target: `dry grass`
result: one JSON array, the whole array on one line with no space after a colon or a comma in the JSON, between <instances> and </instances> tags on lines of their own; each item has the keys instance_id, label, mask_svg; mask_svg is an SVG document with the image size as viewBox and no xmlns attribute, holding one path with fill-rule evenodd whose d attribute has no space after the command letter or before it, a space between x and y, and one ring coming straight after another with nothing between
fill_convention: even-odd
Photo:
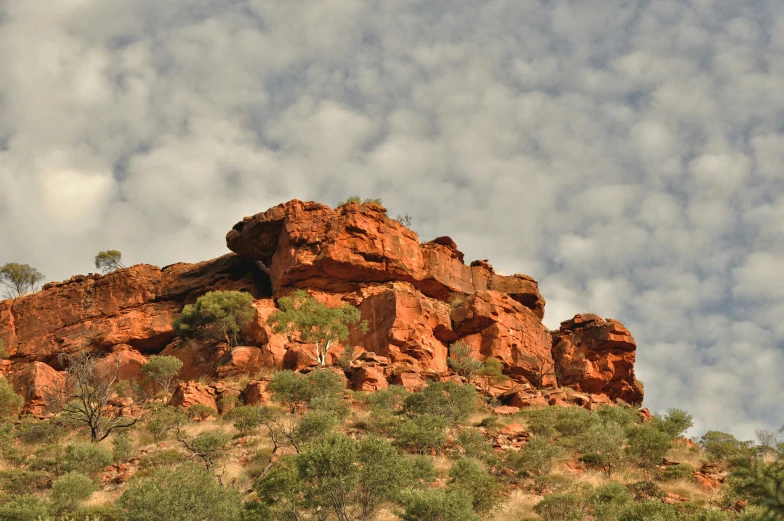
<instances>
[{"instance_id":1,"label":"dry grass","mask_svg":"<svg viewBox=\"0 0 784 521\"><path fill-rule=\"evenodd\" d=\"M516 490L511 493L509 500L505 503L489 517L489 521L518 521L524 519L541 519L534 511L533 508L543 497Z\"/></svg>"}]
</instances>

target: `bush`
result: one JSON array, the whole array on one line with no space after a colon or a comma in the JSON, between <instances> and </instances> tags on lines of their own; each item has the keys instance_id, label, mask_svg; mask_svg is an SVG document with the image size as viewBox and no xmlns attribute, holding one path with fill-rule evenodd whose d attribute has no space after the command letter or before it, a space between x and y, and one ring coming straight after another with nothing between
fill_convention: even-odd
<instances>
[{"instance_id":1,"label":"bush","mask_svg":"<svg viewBox=\"0 0 784 521\"><path fill-rule=\"evenodd\" d=\"M449 367L457 374L470 380L476 372L480 370L482 366L482 362L474 358L471 348L461 341L457 341L450 346L449 351L449 356L447 362Z\"/></svg>"},{"instance_id":2,"label":"bush","mask_svg":"<svg viewBox=\"0 0 784 521\"><path fill-rule=\"evenodd\" d=\"M63 467L65 455L65 448L58 444L51 444L43 447L36 450L34 456L28 460L28 465L31 470L43 470L58 475L64 473Z\"/></svg>"},{"instance_id":3,"label":"bush","mask_svg":"<svg viewBox=\"0 0 784 521\"><path fill-rule=\"evenodd\" d=\"M576 494L570 493L568 494L551 494L544 497L538 504L534 506L534 511L541 516L544 521L583 521L586 509L583 499Z\"/></svg>"},{"instance_id":4,"label":"bush","mask_svg":"<svg viewBox=\"0 0 784 521\"><path fill-rule=\"evenodd\" d=\"M248 293L236 291L211 291L199 297L194 304L187 305L183 308L181 316L174 320L173 327L175 334L183 340L194 338L210 340L218 342L225 342L231 347L239 346L239 336L255 317L256 313L253 303L253 297Z\"/></svg>"},{"instance_id":5,"label":"bush","mask_svg":"<svg viewBox=\"0 0 784 521\"><path fill-rule=\"evenodd\" d=\"M562 436L578 436L588 431L592 425L597 423L598 418L585 409L577 407L561 407L557 409L555 422L553 426Z\"/></svg>"},{"instance_id":6,"label":"bush","mask_svg":"<svg viewBox=\"0 0 784 521\"><path fill-rule=\"evenodd\" d=\"M79 503L88 499L98 488L89 476L76 472L70 472L53 481L52 492L50 498L52 502L54 511L59 514L67 513L75 510Z\"/></svg>"},{"instance_id":7,"label":"bush","mask_svg":"<svg viewBox=\"0 0 784 521\"><path fill-rule=\"evenodd\" d=\"M298 444L301 443L307 443L311 441L319 439L329 433L339 425L340 421L338 416L333 411L325 411L318 410L314 411L310 411L301 418L294 432L294 436Z\"/></svg>"},{"instance_id":8,"label":"bush","mask_svg":"<svg viewBox=\"0 0 784 521\"><path fill-rule=\"evenodd\" d=\"M752 442L748 441L739 441L731 434L718 431L709 431L700 438L699 442L703 449L710 458L715 461L722 460L727 460L751 455Z\"/></svg>"},{"instance_id":9,"label":"bush","mask_svg":"<svg viewBox=\"0 0 784 521\"><path fill-rule=\"evenodd\" d=\"M94 476L104 468L113 463L113 456L111 452L105 448L99 445L91 443L75 443L66 447L62 468L66 472L79 472L90 476Z\"/></svg>"},{"instance_id":10,"label":"bush","mask_svg":"<svg viewBox=\"0 0 784 521\"><path fill-rule=\"evenodd\" d=\"M590 501L597 518L606 521L616 521L625 508L632 503L634 497L625 486L620 483L614 482L610 482L599 487L593 491L590 497Z\"/></svg>"},{"instance_id":11,"label":"bush","mask_svg":"<svg viewBox=\"0 0 784 521\"><path fill-rule=\"evenodd\" d=\"M580 460L600 468L610 477L613 470L619 466L623 457L623 446L625 442L625 435L621 426L612 422L601 424L594 424L580 436L579 448L585 453Z\"/></svg>"},{"instance_id":12,"label":"bush","mask_svg":"<svg viewBox=\"0 0 784 521\"><path fill-rule=\"evenodd\" d=\"M392 385L387 388L379 390L369 394L366 398L366 402L370 405L371 409L374 414L385 413L390 413L395 414L403 411L406 398L412 394L406 388L400 385Z\"/></svg>"},{"instance_id":13,"label":"bush","mask_svg":"<svg viewBox=\"0 0 784 521\"><path fill-rule=\"evenodd\" d=\"M121 462L130 458L133 454L133 445L130 438L126 432L122 432L113 438L112 443L112 455L115 462Z\"/></svg>"},{"instance_id":14,"label":"bush","mask_svg":"<svg viewBox=\"0 0 784 521\"><path fill-rule=\"evenodd\" d=\"M687 464L678 463L680 464L666 466L661 473L661 479L665 481L672 481L682 479L692 480L692 472L696 469L692 466Z\"/></svg>"},{"instance_id":15,"label":"bush","mask_svg":"<svg viewBox=\"0 0 784 521\"><path fill-rule=\"evenodd\" d=\"M183 362L179 359L173 356L160 356L152 355L146 364L140 370L154 383L164 391L164 398L168 398L172 383L182 368Z\"/></svg>"},{"instance_id":16,"label":"bush","mask_svg":"<svg viewBox=\"0 0 784 521\"><path fill-rule=\"evenodd\" d=\"M218 415L217 411L213 408L199 403L196 403L188 408L186 411L187 416L192 420L202 421L207 419L211 417L217 417Z\"/></svg>"},{"instance_id":17,"label":"bush","mask_svg":"<svg viewBox=\"0 0 784 521\"><path fill-rule=\"evenodd\" d=\"M509 452L507 456L507 465L514 470L518 472L533 476L549 474L553 467L553 458L560 456L561 452L560 448L551 444L547 439L538 437L532 437L528 441L524 449L518 452Z\"/></svg>"},{"instance_id":18,"label":"bush","mask_svg":"<svg viewBox=\"0 0 784 521\"><path fill-rule=\"evenodd\" d=\"M36 496L32 495L24 495L14 497L9 501L0 507L0 521L36 521L47 518L48 510L46 504Z\"/></svg>"},{"instance_id":19,"label":"bush","mask_svg":"<svg viewBox=\"0 0 784 521\"><path fill-rule=\"evenodd\" d=\"M163 440L168 432L176 427L180 413L174 407L168 406L164 406L153 411L150 416L144 428L153 435L153 439L157 442Z\"/></svg>"},{"instance_id":20,"label":"bush","mask_svg":"<svg viewBox=\"0 0 784 521\"><path fill-rule=\"evenodd\" d=\"M558 411L556 407L542 407L544 408L527 410L524 412L530 432L540 437L551 438L556 434L555 425L557 419L556 415Z\"/></svg>"},{"instance_id":21,"label":"bush","mask_svg":"<svg viewBox=\"0 0 784 521\"><path fill-rule=\"evenodd\" d=\"M456 424L466 420L472 414L476 411L476 403L477 397L475 387L468 385L461 385L451 381L432 383L419 392L409 395L404 401L404 412L410 416L426 414L443 418L449 424Z\"/></svg>"},{"instance_id":22,"label":"bush","mask_svg":"<svg viewBox=\"0 0 784 521\"><path fill-rule=\"evenodd\" d=\"M16 436L23 444L55 443L61 439L65 434L65 429L61 426L46 420L34 420L27 417L17 428L17 432Z\"/></svg>"},{"instance_id":23,"label":"bush","mask_svg":"<svg viewBox=\"0 0 784 521\"><path fill-rule=\"evenodd\" d=\"M640 423L640 418L636 409L632 407L616 405L601 405L594 413L602 422L606 423L610 422L615 423L623 427L633 424Z\"/></svg>"},{"instance_id":24,"label":"bush","mask_svg":"<svg viewBox=\"0 0 784 521\"><path fill-rule=\"evenodd\" d=\"M13 469L0 471L0 484L3 490L9 494L18 495L28 493L34 490L40 490L48 488L49 477L45 472L37 471L31 471L19 469Z\"/></svg>"},{"instance_id":25,"label":"bush","mask_svg":"<svg viewBox=\"0 0 784 521\"><path fill-rule=\"evenodd\" d=\"M265 421L271 418L272 414L270 408L249 405L236 407L224 415L224 419L232 421L235 428L239 431L242 436L245 436L258 427Z\"/></svg>"},{"instance_id":26,"label":"bush","mask_svg":"<svg viewBox=\"0 0 784 521\"><path fill-rule=\"evenodd\" d=\"M443 417L430 414L422 414L422 415L411 418L401 423L398 427L395 433L395 444L399 446L407 449L416 451L421 454L427 453L431 450L440 451L445 441L445 430L447 426L447 422Z\"/></svg>"},{"instance_id":27,"label":"bush","mask_svg":"<svg viewBox=\"0 0 784 521\"><path fill-rule=\"evenodd\" d=\"M652 423L653 426L673 439L677 438L687 430L693 426L693 417L683 410L677 409L668 409L667 415L663 416L658 414L654 416Z\"/></svg>"},{"instance_id":28,"label":"bush","mask_svg":"<svg viewBox=\"0 0 784 521\"><path fill-rule=\"evenodd\" d=\"M469 496L474 510L478 513L485 513L496 507L499 501L501 490L501 484L475 461L466 457L457 461L450 471L450 479L449 486L452 490L459 491Z\"/></svg>"},{"instance_id":29,"label":"bush","mask_svg":"<svg viewBox=\"0 0 784 521\"><path fill-rule=\"evenodd\" d=\"M17 413L24 404L24 399L19 395L15 393L12 387L6 379L2 376L0 376L0 418L8 417Z\"/></svg>"},{"instance_id":30,"label":"bush","mask_svg":"<svg viewBox=\"0 0 784 521\"><path fill-rule=\"evenodd\" d=\"M618 518L618 521L678 521L678 517L674 507L665 504L660 501L652 501L648 500L634 503L626 507Z\"/></svg>"},{"instance_id":31,"label":"bush","mask_svg":"<svg viewBox=\"0 0 784 521\"><path fill-rule=\"evenodd\" d=\"M413 489L402 496L401 501L404 510L399 515L402 521L479 521L480 519L472 508L471 498L466 492L458 490L448 491L436 489Z\"/></svg>"},{"instance_id":32,"label":"bush","mask_svg":"<svg viewBox=\"0 0 784 521\"><path fill-rule=\"evenodd\" d=\"M166 449L159 452L156 452L144 457L139 463L139 468L143 470L152 470L160 468L173 467L183 462L187 459L186 456L177 450L173 449Z\"/></svg>"},{"instance_id":33,"label":"bush","mask_svg":"<svg viewBox=\"0 0 784 521\"><path fill-rule=\"evenodd\" d=\"M664 457L671 446L671 440L668 435L649 425L636 425L627 432L628 442L626 449L626 453L642 467L650 472Z\"/></svg>"},{"instance_id":34,"label":"bush","mask_svg":"<svg viewBox=\"0 0 784 521\"><path fill-rule=\"evenodd\" d=\"M184 464L172 469L159 469L153 472L151 476L131 479L127 491L123 493L118 502L125 521L217 521L239 521L241 505L241 493L235 489L221 487L210 473L190 464Z\"/></svg>"},{"instance_id":35,"label":"bush","mask_svg":"<svg viewBox=\"0 0 784 521\"><path fill-rule=\"evenodd\" d=\"M311 405L314 400L318 398L323 400L328 398L341 399L345 388L345 382L338 373L330 369L321 369L310 372L306 375L287 370L277 372L269 383L268 388L273 394L273 398L284 406L289 406L293 412L298 404Z\"/></svg>"}]
</instances>

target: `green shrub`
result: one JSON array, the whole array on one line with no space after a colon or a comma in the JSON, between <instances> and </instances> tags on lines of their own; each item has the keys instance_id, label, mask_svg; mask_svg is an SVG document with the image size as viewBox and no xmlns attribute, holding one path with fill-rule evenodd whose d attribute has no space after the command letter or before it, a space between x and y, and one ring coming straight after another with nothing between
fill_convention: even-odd
<instances>
[{"instance_id":1,"label":"green shrub","mask_svg":"<svg viewBox=\"0 0 784 521\"><path fill-rule=\"evenodd\" d=\"M17 427L17 432L16 437L23 443L27 445L49 443L55 443L61 440L65 435L65 429L61 426L46 420L35 420L28 417Z\"/></svg>"},{"instance_id":2,"label":"green shrub","mask_svg":"<svg viewBox=\"0 0 784 521\"><path fill-rule=\"evenodd\" d=\"M75 510L78 504L88 499L98 488L89 476L76 472L70 472L53 481L52 492L50 498L55 512L61 514L71 512Z\"/></svg>"},{"instance_id":3,"label":"green shrub","mask_svg":"<svg viewBox=\"0 0 784 521\"><path fill-rule=\"evenodd\" d=\"M183 362L175 356L158 355L160 356L152 355L146 364L142 366L141 370L149 380L159 387L164 393L164 399L168 398L171 387L174 380L179 373L183 366Z\"/></svg>"},{"instance_id":4,"label":"green shrub","mask_svg":"<svg viewBox=\"0 0 784 521\"><path fill-rule=\"evenodd\" d=\"M172 469L159 469L146 477L136 477L130 481L128 488L118 500L118 505L123 514L123 521L239 521L241 505L241 493L230 487L221 487L212 474L191 464L184 464Z\"/></svg>"},{"instance_id":5,"label":"green shrub","mask_svg":"<svg viewBox=\"0 0 784 521\"><path fill-rule=\"evenodd\" d=\"M618 518L618 521L678 521L678 517L675 508L660 501L656 501L646 500L647 501L636 502L631 504L625 508Z\"/></svg>"},{"instance_id":6,"label":"green shrub","mask_svg":"<svg viewBox=\"0 0 784 521\"><path fill-rule=\"evenodd\" d=\"M402 521L479 521L480 519L472 507L472 499L466 491L456 490L446 491L438 489L413 489L404 494L401 499L403 510L399 515Z\"/></svg>"},{"instance_id":7,"label":"green shrub","mask_svg":"<svg viewBox=\"0 0 784 521\"><path fill-rule=\"evenodd\" d=\"M15 495L19 495L28 493L34 490L40 490L48 488L49 480L49 475L44 472L18 469L12 469L10 470L4 470L0 471L0 484L5 492Z\"/></svg>"},{"instance_id":8,"label":"green shrub","mask_svg":"<svg viewBox=\"0 0 784 521\"><path fill-rule=\"evenodd\" d=\"M447 360L449 368L459 375L464 377L470 380L482 367L482 362L476 359L473 355L471 348L461 341L457 341L449 347L449 356Z\"/></svg>"},{"instance_id":9,"label":"green shrub","mask_svg":"<svg viewBox=\"0 0 784 521\"><path fill-rule=\"evenodd\" d=\"M411 394L406 388L400 385L392 385L387 388L376 391L367 395L365 399L370 406L373 413L377 414L386 412L395 414L403 411L406 398Z\"/></svg>"},{"instance_id":10,"label":"green shrub","mask_svg":"<svg viewBox=\"0 0 784 521\"><path fill-rule=\"evenodd\" d=\"M31 470L43 470L54 474L59 475L65 472L63 468L65 453L64 447L58 444L51 444L39 448L35 452L33 457L28 460L28 465Z\"/></svg>"},{"instance_id":11,"label":"green shrub","mask_svg":"<svg viewBox=\"0 0 784 521\"><path fill-rule=\"evenodd\" d=\"M47 517L48 511L47 506L39 497L32 495L22 495L14 497L0 507L0 521L38 521Z\"/></svg>"},{"instance_id":12,"label":"green shrub","mask_svg":"<svg viewBox=\"0 0 784 521\"><path fill-rule=\"evenodd\" d=\"M112 455L115 462L121 462L130 458L133 454L133 444L127 432L123 431L112 439Z\"/></svg>"},{"instance_id":13,"label":"green shrub","mask_svg":"<svg viewBox=\"0 0 784 521\"><path fill-rule=\"evenodd\" d=\"M667 494L656 482L648 480L645 480L626 484L628 490L635 496L635 500L663 499Z\"/></svg>"},{"instance_id":14,"label":"green shrub","mask_svg":"<svg viewBox=\"0 0 784 521\"><path fill-rule=\"evenodd\" d=\"M183 462L187 459L186 456L177 450L173 449L167 449L150 454L141 459L139 463L139 468L142 470L152 470L160 468L173 467Z\"/></svg>"},{"instance_id":15,"label":"green shrub","mask_svg":"<svg viewBox=\"0 0 784 521\"><path fill-rule=\"evenodd\" d=\"M309 407L312 412L327 412L332 414L341 419L345 419L350 414L351 410L350 403L341 396L329 395L321 395L313 398L310 402Z\"/></svg>"},{"instance_id":16,"label":"green shrub","mask_svg":"<svg viewBox=\"0 0 784 521\"><path fill-rule=\"evenodd\" d=\"M311 411L304 415L300 420L294 431L294 436L298 443L307 443L321 438L336 428L341 423L339 418L333 411L327 411L318 410Z\"/></svg>"},{"instance_id":17,"label":"green shrub","mask_svg":"<svg viewBox=\"0 0 784 521\"><path fill-rule=\"evenodd\" d=\"M164 406L152 411L146 424L145 429L152 434L154 441L158 442L163 440L168 432L175 428L179 421L179 417L182 413L173 407L169 406Z\"/></svg>"},{"instance_id":18,"label":"green shrub","mask_svg":"<svg viewBox=\"0 0 784 521\"><path fill-rule=\"evenodd\" d=\"M604 521L616 521L625 508L632 503L634 497L626 487L620 483L616 482L611 482L603 485L594 490L590 496L590 502L597 519Z\"/></svg>"},{"instance_id":19,"label":"green shrub","mask_svg":"<svg viewBox=\"0 0 784 521\"><path fill-rule=\"evenodd\" d=\"M682 504L677 504L673 505L676 512L677 519L680 521L729 521L730 517L728 513L723 511L708 509L692 503L686 503Z\"/></svg>"},{"instance_id":20,"label":"green shrub","mask_svg":"<svg viewBox=\"0 0 784 521\"><path fill-rule=\"evenodd\" d=\"M692 479L692 473L695 469L692 465L679 463L681 464L666 466L660 475L662 480L667 481L673 481L681 479Z\"/></svg>"},{"instance_id":21,"label":"green shrub","mask_svg":"<svg viewBox=\"0 0 784 521\"><path fill-rule=\"evenodd\" d=\"M485 513L495 508L500 500L501 487L500 483L475 461L466 457L457 461L450 470L450 478L449 485L450 489L466 494L470 497L473 509L478 513Z\"/></svg>"},{"instance_id":22,"label":"green shrub","mask_svg":"<svg viewBox=\"0 0 784 521\"><path fill-rule=\"evenodd\" d=\"M63 459L62 469L66 472L79 472L90 476L94 476L104 468L113 463L113 456L111 452L102 446L91 443L75 443L66 447L65 453Z\"/></svg>"},{"instance_id":23,"label":"green shrub","mask_svg":"<svg viewBox=\"0 0 784 521\"><path fill-rule=\"evenodd\" d=\"M458 445L462 448L464 455L469 455L482 461L491 466L498 464L500 460L494 449L492 444L479 432L473 429L464 429L459 432L456 440Z\"/></svg>"},{"instance_id":24,"label":"green shrub","mask_svg":"<svg viewBox=\"0 0 784 521\"><path fill-rule=\"evenodd\" d=\"M0 376L0 418L7 417L18 413L19 409L24 405L24 401L23 397L15 393L12 387L4 376Z\"/></svg>"},{"instance_id":25,"label":"green shrub","mask_svg":"<svg viewBox=\"0 0 784 521\"><path fill-rule=\"evenodd\" d=\"M239 431L242 436L245 436L273 417L271 409L252 405L238 406L231 410L224 415L224 419L232 421L235 428Z\"/></svg>"},{"instance_id":26,"label":"green shrub","mask_svg":"<svg viewBox=\"0 0 784 521\"><path fill-rule=\"evenodd\" d=\"M628 444L626 451L627 455L650 473L667 453L671 446L671 439L668 435L649 425L635 425L627 431Z\"/></svg>"},{"instance_id":27,"label":"green shrub","mask_svg":"<svg viewBox=\"0 0 784 521\"><path fill-rule=\"evenodd\" d=\"M211 340L217 342L225 342L232 348L238 346L240 335L257 314L253 305L253 297L248 293L236 291L210 291L198 298L194 304L189 304L184 307L180 316L174 320L173 325L174 332L180 339L185 340L193 338Z\"/></svg>"},{"instance_id":28,"label":"green shrub","mask_svg":"<svg viewBox=\"0 0 784 521\"><path fill-rule=\"evenodd\" d=\"M539 437L550 438L556 434L555 425L557 418L558 408L554 407L545 407L538 409L532 409L524 410L524 415L527 420L528 428L530 432Z\"/></svg>"},{"instance_id":29,"label":"green shrub","mask_svg":"<svg viewBox=\"0 0 784 521\"><path fill-rule=\"evenodd\" d=\"M699 442L705 452L712 461L730 460L751 455L752 441L739 441L731 434L718 431L709 431L700 438Z\"/></svg>"},{"instance_id":30,"label":"green shrub","mask_svg":"<svg viewBox=\"0 0 784 521\"><path fill-rule=\"evenodd\" d=\"M570 493L565 494L551 494L544 497L538 504L534 506L534 511L545 521L583 521L586 511L586 507L583 499L576 494Z\"/></svg>"},{"instance_id":31,"label":"green shrub","mask_svg":"<svg viewBox=\"0 0 784 521\"><path fill-rule=\"evenodd\" d=\"M404 412L410 416L427 414L440 417L450 424L455 424L464 421L476 411L477 394L475 388L469 385L461 385L452 381L432 383L419 392L409 395L404 401Z\"/></svg>"},{"instance_id":32,"label":"green shrub","mask_svg":"<svg viewBox=\"0 0 784 521\"><path fill-rule=\"evenodd\" d=\"M585 453L579 460L600 468L610 477L612 473L621 463L624 455L623 448L626 440L623 428L614 422L596 423L589 427L579 438L579 449Z\"/></svg>"},{"instance_id":33,"label":"green shrub","mask_svg":"<svg viewBox=\"0 0 784 521\"><path fill-rule=\"evenodd\" d=\"M569 407L558 407L556 413L556 419L554 425L555 430L563 436L578 436L588 431L592 425L597 423L598 417L592 414L585 409L571 406Z\"/></svg>"},{"instance_id":34,"label":"green shrub","mask_svg":"<svg viewBox=\"0 0 784 521\"><path fill-rule=\"evenodd\" d=\"M617 405L600 405L594 413L602 422L606 423L610 422L615 423L623 427L633 424L640 423L640 418L636 409L632 407Z\"/></svg>"},{"instance_id":35,"label":"green shrub","mask_svg":"<svg viewBox=\"0 0 784 521\"><path fill-rule=\"evenodd\" d=\"M394 436L396 445L423 454L427 453L432 450L439 452L446 441L445 430L447 426L447 422L443 417L430 414L423 414L406 420L399 424Z\"/></svg>"},{"instance_id":36,"label":"green shrub","mask_svg":"<svg viewBox=\"0 0 784 521\"><path fill-rule=\"evenodd\" d=\"M269 383L268 388L273 394L273 398L282 405L290 407L292 412L297 405L311 405L314 400L327 400L328 398L341 399L345 388L345 382L338 373L330 369L321 369L312 371L306 375L286 370L277 372Z\"/></svg>"},{"instance_id":37,"label":"green shrub","mask_svg":"<svg viewBox=\"0 0 784 521\"><path fill-rule=\"evenodd\" d=\"M523 450L516 452L509 452L507 455L507 465L514 470L518 472L533 476L549 474L553 467L553 459L561 455L561 449L551 444L547 439L538 437L531 437Z\"/></svg>"},{"instance_id":38,"label":"green shrub","mask_svg":"<svg viewBox=\"0 0 784 521\"><path fill-rule=\"evenodd\" d=\"M693 426L693 417L683 410L677 409L668 409L667 414L664 416L658 414L654 416L652 423L653 426L673 439L677 438Z\"/></svg>"},{"instance_id":39,"label":"green shrub","mask_svg":"<svg viewBox=\"0 0 784 521\"><path fill-rule=\"evenodd\" d=\"M217 411L213 408L202 404L196 403L188 408L186 411L187 416L191 419L201 421L205 420L211 417L217 417L218 415Z\"/></svg>"}]
</instances>

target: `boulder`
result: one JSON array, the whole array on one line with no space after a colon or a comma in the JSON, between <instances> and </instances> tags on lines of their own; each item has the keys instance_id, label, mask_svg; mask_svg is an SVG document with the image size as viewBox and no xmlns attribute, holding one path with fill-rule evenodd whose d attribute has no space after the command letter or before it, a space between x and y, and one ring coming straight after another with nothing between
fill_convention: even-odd
<instances>
[{"instance_id":1,"label":"boulder","mask_svg":"<svg viewBox=\"0 0 784 521\"><path fill-rule=\"evenodd\" d=\"M269 383L269 379L263 379L259 380L250 380L241 394L241 398L246 405L257 405L266 403L270 401L272 393L266 389Z\"/></svg>"},{"instance_id":2,"label":"boulder","mask_svg":"<svg viewBox=\"0 0 784 521\"><path fill-rule=\"evenodd\" d=\"M353 390L358 391L375 391L388 388L389 385L385 376L382 368L370 365L364 365L352 371L351 384Z\"/></svg>"},{"instance_id":3,"label":"boulder","mask_svg":"<svg viewBox=\"0 0 784 521\"><path fill-rule=\"evenodd\" d=\"M219 377L224 378L228 376L233 376L250 374L254 374L260 371L265 365L262 350L256 347L250 346L239 346L224 354L217 362L216 372Z\"/></svg>"},{"instance_id":4,"label":"boulder","mask_svg":"<svg viewBox=\"0 0 784 521\"><path fill-rule=\"evenodd\" d=\"M122 344L114 347L113 352L100 359L96 363L96 372L104 377L111 377L117 371L118 378L122 380L129 380L139 378L141 369L149 359L137 351L127 344Z\"/></svg>"},{"instance_id":5,"label":"boulder","mask_svg":"<svg viewBox=\"0 0 784 521\"><path fill-rule=\"evenodd\" d=\"M24 397L25 401L23 412L41 416L45 411L51 398L64 390L66 381L65 373L61 372L42 362L32 362L13 375L11 383L15 392Z\"/></svg>"},{"instance_id":6,"label":"boulder","mask_svg":"<svg viewBox=\"0 0 784 521\"><path fill-rule=\"evenodd\" d=\"M613 400L622 400L630 404L640 404L643 399L643 388L634 376L634 367L636 344L630 333L620 322L610 319L605 320L595 315L577 315L571 320L562 322L560 329L553 333L553 351L560 384L582 392L594 394L605 394Z\"/></svg>"},{"instance_id":7,"label":"boulder","mask_svg":"<svg viewBox=\"0 0 784 521\"><path fill-rule=\"evenodd\" d=\"M203 405L211 408L217 412L218 410L217 399L217 394L214 388L194 382L182 382L177 385L168 403L175 407L189 408L197 404Z\"/></svg>"}]
</instances>

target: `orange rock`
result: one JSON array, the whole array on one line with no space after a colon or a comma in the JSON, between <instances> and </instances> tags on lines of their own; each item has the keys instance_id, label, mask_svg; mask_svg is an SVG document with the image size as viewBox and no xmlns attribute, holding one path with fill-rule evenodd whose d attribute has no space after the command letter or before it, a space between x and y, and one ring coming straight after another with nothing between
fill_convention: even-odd
<instances>
[{"instance_id":1,"label":"orange rock","mask_svg":"<svg viewBox=\"0 0 784 521\"><path fill-rule=\"evenodd\" d=\"M263 358L262 350L256 347L248 346L240 346L230 350L221 357L217 362L216 372L219 377L224 378L228 376L233 376L245 374L254 374L261 370L265 366Z\"/></svg>"},{"instance_id":2,"label":"orange rock","mask_svg":"<svg viewBox=\"0 0 784 521\"><path fill-rule=\"evenodd\" d=\"M520 408L511 406L499 406L492 409L493 413L500 416L504 416L511 415L515 414L520 411Z\"/></svg>"},{"instance_id":3,"label":"orange rock","mask_svg":"<svg viewBox=\"0 0 784 521\"><path fill-rule=\"evenodd\" d=\"M405 363L419 369L439 373L447 371L447 347L443 340L456 337L452 331L448 304L425 296L407 283L392 283L384 286L384 291L368 297L359 306L363 320L367 320L368 330L365 334L359 329L354 330L349 338L350 343L363 346L366 350L388 358L391 363Z\"/></svg>"},{"instance_id":4,"label":"orange rock","mask_svg":"<svg viewBox=\"0 0 784 521\"><path fill-rule=\"evenodd\" d=\"M216 401L216 393L214 389L195 382L180 382L177 386L168 404L176 407L181 406L186 409L196 404L200 404L209 407L217 411L218 407Z\"/></svg>"},{"instance_id":5,"label":"orange rock","mask_svg":"<svg viewBox=\"0 0 784 521\"><path fill-rule=\"evenodd\" d=\"M183 343L179 340L175 340L167 345L160 355L167 356L173 356L181 360L184 363L177 377L183 380L195 380L202 376L214 376L217 362L228 352L228 348L225 344L218 346L213 345L211 342L202 340L189 340Z\"/></svg>"},{"instance_id":6,"label":"orange rock","mask_svg":"<svg viewBox=\"0 0 784 521\"><path fill-rule=\"evenodd\" d=\"M265 378L265 380L250 380L242 392L241 397L244 402L249 405L256 405L266 403L271 400L271 392L267 391L269 380Z\"/></svg>"},{"instance_id":7,"label":"orange rock","mask_svg":"<svg viewBox=\"0 0 784 521\"><path fill-rule=\"evenodd\" d=\"M535 281L525 276L504 277L493 274L484 264L465 266L462 254L450 238L442 237L421 245L417 234L386 216L386 208L376 204L348 204L336 209L318 203L293 200L239 221L226 236L228 248L245 257L263 262L268 267L274 291L291 286L324 290L334 293L346 293L373 282L408 281L429 297L445 299L453 292L469 294L492 287L512 294L525 305L532 305L539 314L543 313L544 303Z\"/></svg>"},{"instance_id":8,"label":"orange rock","mask_svg":"<svg viewBox=\"0 0 784 521\"><path fill-rule=\"evenodd\" d=\"M147 363L148 359L130 346L126 344L122 344L115 347L113 352L100 359L96 363L96 373L105 377L111 376L117 371L119 379L124 380L137 379L140 375L141 367Z\"/></svg>"},{"instance_id":9,"label":"orange rock","mask_svg":"<svg viewBox=\"0 0 784 521\"><path fill-rule=\"evenodd\" d=\"M32 362L13 375L11 382L15 392L25 398L24 412L37 415L43 414L51 397L64 390L66 379L65 374L42 362Z\"/></svg>"},{"instance_id":10,"label":"orange rock","mask_svg":"<svg viewBox=\"0 0 784 521\"><path fill-rule=\"evenodd\" d=\"M569 386L578 391L595 394L602 393L614 400L620 399L631 404L640 404L643 398L643 389L635 378L634 367L636 344L630 333L620 322L610 319L605 321L594 314L577 315L571 320L563 322L559 330L553 333L553 355L556 362L561 386Z\"/></svg>"},{"instance_id":11,"label":"orange rock","mask_svg":"<svg viewBox=\"0 0 784 521\"><path fill-rule=\"evenodd\" d=\"M411 392L416 392L422 389L425 385L425 381L420 374L413 372L404 372L395 375L392 380L392 384L402 386Z\"/></svg>"},{"instance_id":12,"label":"orange rock","mask_svg":"<svg viewBox=\"0 0 784 521\"><path fill-rule=\"evenodd\" d=\"M381 368L369 365L364 365L352 371L353 374L351 379L352 389L358 391L374 391L390 387Z\"/></svg>"},{"instance_id":13,"label":"orange rock","mask_svg":"<svg viewBox=\"0 0 784 521\"><path fill-rule=\"evenodd\" d=\"M522 424L516 423L511 423L501 428L500 433L510 437L528 437L529 435L525 428Z\"/></svg>"}]
</instances>

